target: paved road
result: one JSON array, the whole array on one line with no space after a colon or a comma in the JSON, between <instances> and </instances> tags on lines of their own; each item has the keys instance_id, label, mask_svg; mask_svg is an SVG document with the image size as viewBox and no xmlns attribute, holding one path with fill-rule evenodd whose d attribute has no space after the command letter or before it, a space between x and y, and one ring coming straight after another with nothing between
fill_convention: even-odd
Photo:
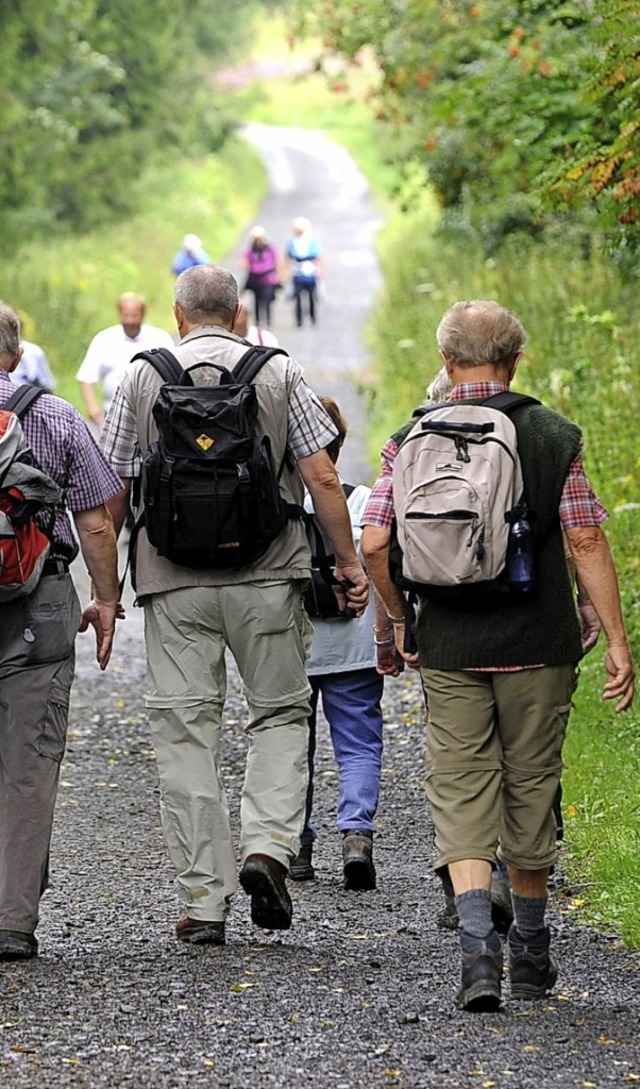
<instances>
[{"instance_id":1,"label":"paved road","mask_svg":"<svg viewBox=\"0 0 640 1089\"><path fill-rule=\"evenodd\" d=\"M376 843L378 889L362 894L343 892L340 879L340 843L335 827L336 773L325 734L320 739L317 802L317 881L292 887L295 926L283 935L267 934L252 927L246 896L236 896L224 950L183 948L172 932L179 911L159 824L157 782L143 706L144 669L139 610L129 611L108 673L97 673L89 635L78 639L78 672L53 841L53 886L43 901L38 961L0 967L0 1079L13 1089L62 1089L67 1087L157 1089L377 1089L388 1085L408 1089L574 1089L627 1085L640 1080L638 961L613 935L597 935L573 923L572 891L559 881L553 900L553 924L561 974L555 993L544 1003L513 1005L506 987L503 1013L482 1016L459 1013L453 1006L458 974L457 935L437 929L440 894L430 867L431 833L423 796L423 706L414 675L387 686L385 758ZM353 425L354 468L365 466L363 405L350 384L368 361L360 336L378 279L372 248L376 219L359 174L342 152L333 152L325 140L291 130L250 130L270 165L274 190L259 215L279 239L293 214L309 214L322 233L328 252L331 292L316 330L294 331L284 307L276 322L284 343L308 366L309 378L347 404ZM222 762L232 813L237 817L245 750L243 700L232 672Z\"/></svg>"}]
</instances>

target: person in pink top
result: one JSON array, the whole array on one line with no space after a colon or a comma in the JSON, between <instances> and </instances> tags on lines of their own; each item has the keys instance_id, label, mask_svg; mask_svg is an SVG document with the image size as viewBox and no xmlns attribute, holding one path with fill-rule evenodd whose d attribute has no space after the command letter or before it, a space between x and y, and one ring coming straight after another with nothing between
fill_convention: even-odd
<instances>
[{"instance_id":1,"label":"person in pink top","mask_svg":"<svg viewBox=\"0 0 640 1089\"><path fill-rule=\"evenodd\" d=\"M280 283L278 271L279 257L278 252L271 242L265 228L261 226L255 226L249 234L249 246L243 255L243 263L248 272L245 289L253 293L255 321L257 326L271 324L271 308Z\"/></svg>"}]
</instances>

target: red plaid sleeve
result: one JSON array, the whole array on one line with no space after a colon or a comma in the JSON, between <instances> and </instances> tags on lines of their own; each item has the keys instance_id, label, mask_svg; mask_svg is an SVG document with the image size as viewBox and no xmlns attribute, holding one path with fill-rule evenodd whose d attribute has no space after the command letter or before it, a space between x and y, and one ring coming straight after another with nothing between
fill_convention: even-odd
<instances>
[{"instance_id":1,"label":"red plaid sleeve","mask_svg":"<svg viewBox=\"0 0 640 1089\"><path fill-rule=\"evenodd\" d=\"M388 529L392 524L394 513L392 484L393 464L398 451L398 446L393 439L389 439L383 448L381 455L381 472L373 487L372 491L361 520L362 525L368 524Z\"/></svg>"},{"instance_id":2,"label":"red plaid sleeve","mask_svg":"<svg viewBox=\"0 0 640 1089\"><path fill-rule=\"evenodd\" d=\"M594 525L599 526L608 520L608 513L592 489L585 471L580 452L570 466L564 486L559 506L559 518L563 531L572 528L577 528Z\"/></svg>"}]
</instances>

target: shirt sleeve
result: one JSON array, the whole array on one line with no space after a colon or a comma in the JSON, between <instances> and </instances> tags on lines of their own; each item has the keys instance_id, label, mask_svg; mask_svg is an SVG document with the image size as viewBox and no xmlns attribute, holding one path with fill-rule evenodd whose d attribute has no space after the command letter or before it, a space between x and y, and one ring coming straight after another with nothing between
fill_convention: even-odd
<instances>
[{"instance_id":1,"label":"shirt sleeve","mask_svg":"<svg viewBox=\"0 0 640 1089\"><path fill-rule=\"evenodd\" d=\"M110 465L121 477L129 479L139 477L141 470L141 454L138 437L136 417L127 399L121 383L117 389L108 409L100 437L100 446Z\"/></svg>"},{"instance_id":2,"label":"shirt sleeve","mask_svg":"<svg viewBox=\"0 0 640 1089\"><path fill-rule=\"evenodd\" d=\"M74 513L99 507L123 489L122 481L110 465L99 448L81 416L74 410L70 429L67 434L67 463L65 487L66 500L69 508Z\"/></svg>"},{"instance_id":3,"label":"shirt sleeve","mask_svg":"<svg viewBox=\"0 0 640 1089\"><path fill-rule=\"evenodd\" d=\"M570 466L564 486L559 506L559 519L563 531L573 528L580 528L594 525L599 526L608 520L608 512L593 491L584 468L581 450Z\"/></svg>"},{"instance_id":4,"label":"shirt sleeve","mask_svg":"<svg viewBox=\"0 0 640 1089\"><path fill-rule=\"evenodd\" d=\"M77 381L89 384L95 384L101 379L103 371L103 350L101 346L102 342L100 336L96 335L91 341L84 358L76 375Z\"/></svg>"},{"instance_id":5,"label":"shirt sleeve","mask_svg":"<svg viewBox=\"0 0 640 1089\"><path fill-rule=\"evenodd\" d=\"M294 387L289 396L288 419L288 448L294 460L297 461L327 447L338 434L337 429L316 395L302 378Z\"/></svg>"},{"instance_id":6,"label":"shirt sleeve","mask_svg":"<svg viewBox=\"0 0 640 1089\"><path fill-rule=\"evenodd\" d=\"M383 448L381 455L381 472L373 487L362 517L362 525L373 525L382 528L390 528L392 524L394 515L393 494L393 464L398 451L398 446L393 439L389 439Z\"/></svg>"}]
</instances>

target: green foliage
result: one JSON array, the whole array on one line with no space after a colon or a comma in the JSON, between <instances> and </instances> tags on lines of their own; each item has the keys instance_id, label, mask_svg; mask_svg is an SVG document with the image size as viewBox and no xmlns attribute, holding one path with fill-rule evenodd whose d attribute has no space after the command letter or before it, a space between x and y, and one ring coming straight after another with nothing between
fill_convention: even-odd
<instances>
[{"instance_id":1,"label":"green foliage","mask_svg":"<svg viewBox=\"0 0 640 1089\"><path fill-rule=\"evenodd\" d=\"M462 223L478 238L486 255L496 252L505 238L514 234L538 237L560 230L574 230L577 213L580 231L605 231L610 245L618 250L640 241L638 152L640 121L638 106L639 38L633 0L566 0L558 5L535 0L481 0L477 3L459 3L454 0L404 0L403 4L379 0L326 0L315 16L326 47L358 62L364 47L373 48L381 76L372 100L375 117L394 134L396 161L413 160L422 166L443 205L445 229ZM299 1L301 25L309 23L308 6Z\"/></svg>"},{"instance_id":2,"label":"green foliage","mask_svg":"<svg viewBox=\"0 0 640 1089\"><path fill-rule=\"evenodd\" d=\"M234 46L242 42L255 7L254 0L235 0L214 14L206 0L137 0L27 0L19 6L0 3L3 31L0 47L0 108L4 117L0 142L0 224L5 242L15 244L44 232L91 229L104 220L116 218L136 209L137 181L144 166L185 153L205 154L220 146L235 123L221 92L205 84L206 66L227 56Z\"/></svg>"}]
</instances>

